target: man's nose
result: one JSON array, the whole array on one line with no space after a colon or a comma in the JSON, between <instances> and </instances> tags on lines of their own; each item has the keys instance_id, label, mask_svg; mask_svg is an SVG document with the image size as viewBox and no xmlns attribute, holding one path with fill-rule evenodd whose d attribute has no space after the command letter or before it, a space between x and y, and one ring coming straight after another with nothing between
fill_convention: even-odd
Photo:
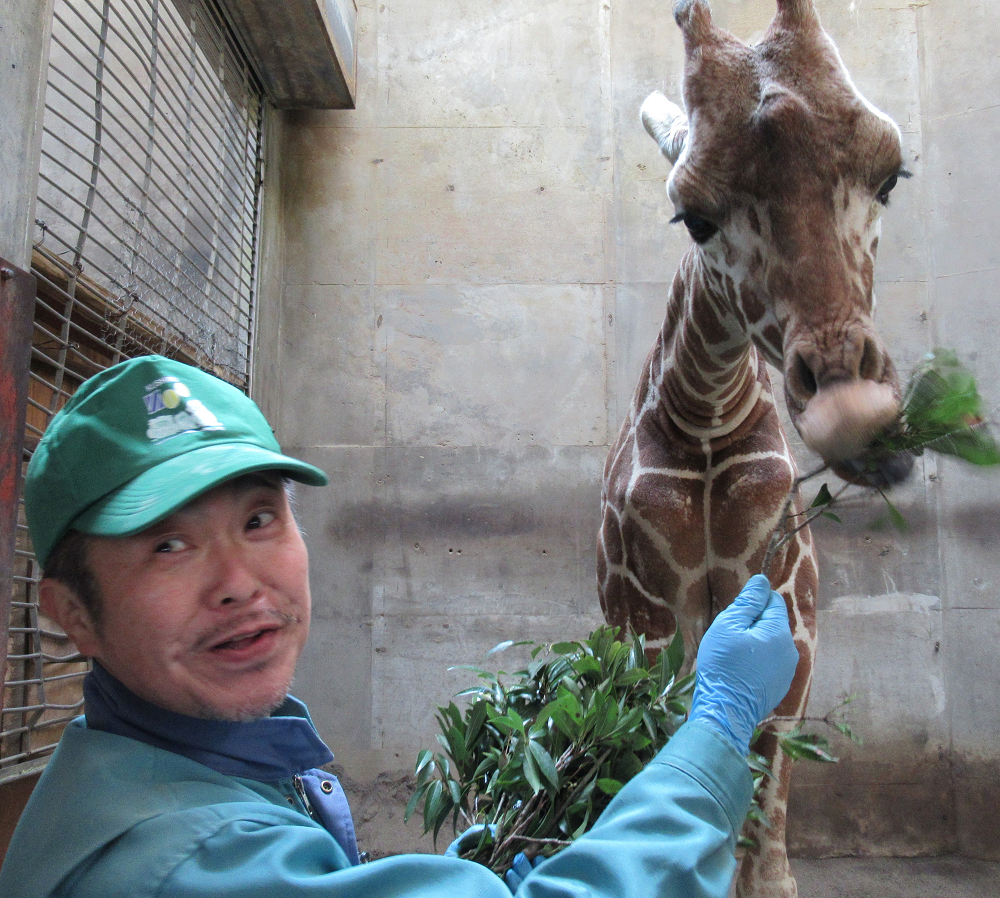
<instances>
[{"instance_id":1,"label":"man's nose","mask_svg":"<svg viewBox=\"0 0 1000 898\"><path fill-rule=\"evenodd\" d=\"M261 594L261 582L249 553L244 549L229 545L224 545L217 548L212 554L210 561L213 577L208 599L213 606L241 604L251 601Z\"/></svg>"}]
</instances>

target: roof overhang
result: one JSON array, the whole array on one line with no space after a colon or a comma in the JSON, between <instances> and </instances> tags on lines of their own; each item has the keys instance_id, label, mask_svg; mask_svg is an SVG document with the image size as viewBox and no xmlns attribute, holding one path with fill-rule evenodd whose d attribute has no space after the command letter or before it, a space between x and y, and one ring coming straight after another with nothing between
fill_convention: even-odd
<instances>
[{"instance_id":1,"label":"roof overhang","mask_svg":"<svg viewBox=\"0 0 1000 898\"><path fill-rule=\"evenodd\" d=\"M309 108L354 109L356 92L356 0L217 0L245 48L268 96L276 107L284 109Z\"/></svg>"}]
</instances>

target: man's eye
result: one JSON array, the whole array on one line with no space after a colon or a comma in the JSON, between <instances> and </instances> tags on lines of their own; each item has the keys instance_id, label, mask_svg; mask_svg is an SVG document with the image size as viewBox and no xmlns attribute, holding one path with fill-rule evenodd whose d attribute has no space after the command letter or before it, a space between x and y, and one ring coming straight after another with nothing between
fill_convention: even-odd
<instances>
[{"instance_id":1,"label":"man's eye","mask_svg":"<svg viewBox=\"0 0 1000 898\"><path fill-rule=\"evenodd\" d=\"M157 544L154 550L157 553L171 553L179 551L184 548L186 544L181 538L176 537L164 540Z\"/></svg>"},{"instance_id":2,"label":"man's eye","mask_svg":"<svg viewBox=\"0 0 1000 898\"><path fill-rule=\"evenodd\" d=\"M896 185L898 181L898 175L893 175L883 183L876 195L876 199L884 206L888 206L889 202L889 195Z\"/></svg>"},{"instance_id":3,"label":"man's eye","mask_svg":"<svg viewBox=\"0 0 1000 898\"><path fill-rule=\"evenodd\" d=\"M247 529L251 530L260 529L266 526L276 520L277 516L274 512L268 511L263 511L255 513L248 522Z\"/></svg>"},{"instance_id":4,"label":"man's eye","mask_svg":"<svg viewBox=\"0 0 1000 898\"><path fill-rule=\"evenodd\" d=\"M681 218L688 230L692 238L696 243L701 244L707 241L718 232L719 228L712 222L693 213L684 213Z\"/></svg>"}]
</instances>

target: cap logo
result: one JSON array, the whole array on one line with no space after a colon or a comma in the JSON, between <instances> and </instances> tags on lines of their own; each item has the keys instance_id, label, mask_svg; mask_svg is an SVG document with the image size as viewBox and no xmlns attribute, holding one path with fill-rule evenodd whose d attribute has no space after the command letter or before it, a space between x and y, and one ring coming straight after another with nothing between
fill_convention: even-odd
<instances>
[{"instance_id":1,"label":"cap logo","mask_svg":"<svg viewBox=\"0 0 1000 898\"><path fill-rule=\"evenodd\" d=\"M224 426L200 400L192 398L189 388L176 377L163 377L146 386L143 400L148 416L146 435L154 443L160 442L183 433L205 430L225 430Z\"/></svg>"}]
</instances>

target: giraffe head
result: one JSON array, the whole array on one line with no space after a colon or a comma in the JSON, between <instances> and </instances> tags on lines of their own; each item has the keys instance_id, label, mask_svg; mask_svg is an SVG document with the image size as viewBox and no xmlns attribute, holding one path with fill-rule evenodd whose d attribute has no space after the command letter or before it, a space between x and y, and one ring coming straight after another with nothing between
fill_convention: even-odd
<instances>
[{"instance_id":1,"label":"giraffe head","mask_svg":"<svg viewBox=\"0 0 1000 898\"><path fill-rule=\"evenodd\" d=\"M713 24L706 0L677 0L673 9L685 41L684 101L687 115L657 92L643 104L642 120L673 166L666 188L680 220L687 226L716 295L769 362L783 370L788 410L806 445L850 478L880 485L904 479L913 462L908 455L871 460L865 452L875 436L893 425L899 415L899 386L895 368L874 327L874 267L882 211L898 178L905 177L898 127L859 94L809 0L777 0L778 12L761 42L749 47Z\"/></svg>"}]
</instances>

